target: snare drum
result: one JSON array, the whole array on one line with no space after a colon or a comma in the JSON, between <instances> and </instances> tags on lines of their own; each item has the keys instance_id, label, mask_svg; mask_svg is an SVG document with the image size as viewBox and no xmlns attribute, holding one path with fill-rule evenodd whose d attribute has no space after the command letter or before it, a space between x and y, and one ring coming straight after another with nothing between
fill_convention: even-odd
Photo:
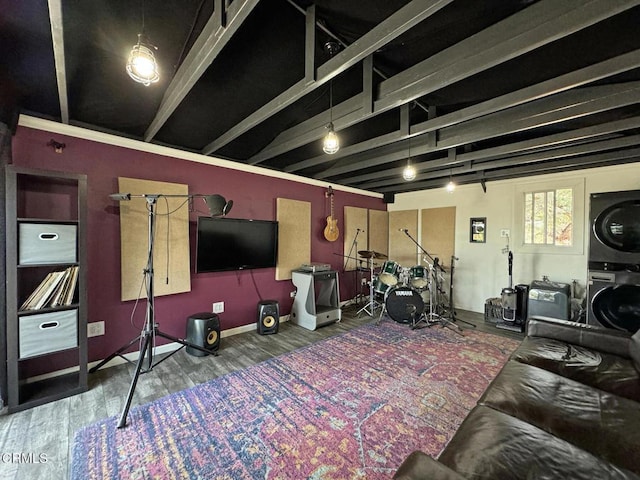
<instances>
[{"instance_id":1,"label":"snare drum","mask_svg":"<svg viewBox=\"0 0 640 480\"><path fill-rule=\"evenodd\" d=\"M398 275L401 268L397 262L387 260L383 265L378 278L381 282L388 286L395 286L398 282Z\"/></svg>"},{"instance_id":2,"label":"snare drum","mask_svg":"<svg viewBox=\"0 0 640 480\"><path fill-rule=\"evenodd\" d=\"M427 287L428 283L428 273L425 267L420 265L416 265L410 269L410 285L415 288L419 289L423 289Z\"/></svg>"}]
</instances>

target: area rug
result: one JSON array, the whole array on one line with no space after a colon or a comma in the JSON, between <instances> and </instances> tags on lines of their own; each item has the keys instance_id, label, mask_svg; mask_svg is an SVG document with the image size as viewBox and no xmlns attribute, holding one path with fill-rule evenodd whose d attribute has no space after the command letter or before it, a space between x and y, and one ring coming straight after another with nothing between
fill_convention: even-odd
<instances>
[{"instance_id":1,"label":"area rug","mask_svg":"<svg viewBox=\"0 0 640 480\"><path fill-rule=\"evenodd\" d=\"M388 479L411 450L420 449L436 458L518 343L511 339L469 330L462 336L449 329L438 326L416 330L389 320L377 325L369 324L325 340L130 410L127 428L117 429L117 417L108 418L79 430L74 439L71 477L78 480L111 479Z\"/></svg>"}]
</instances>

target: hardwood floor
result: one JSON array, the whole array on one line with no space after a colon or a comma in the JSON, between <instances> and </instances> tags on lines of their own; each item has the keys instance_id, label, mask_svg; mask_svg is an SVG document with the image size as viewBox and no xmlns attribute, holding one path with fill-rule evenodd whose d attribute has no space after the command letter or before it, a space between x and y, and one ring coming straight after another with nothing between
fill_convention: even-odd
<instances>
[{"instance_id":1,"label":"hardwood floor","mask_svg":"<svg viewBox=\"0 0 640 480\"><path fill-rule=\"evenodd\" d=\"M0 479L44 479L59 480L69 477L72 445L74 434L80 428L103 418L120 415L127 395L134 369L132 365L124 364L111 367L106 367L89 376L89 391L82 394L11 415L0 415ZM377 320L364 314L357 316L357 307L343 307L343 318L341 322L332 324L310 331L289 322L280 323L279 334L262 336L252 332L221 338L219 356L195 357L188 354L183 349L160 363L150 372L140 375L131 406L143 404L212 379L341 333ZM475 329L518 339L524 338L522 334L497 329L492 325L484 322L483 315L471 312L457 311L457 324L464 328L473 328L464 322L473 323Z\"/></svg>"}]
</instances>

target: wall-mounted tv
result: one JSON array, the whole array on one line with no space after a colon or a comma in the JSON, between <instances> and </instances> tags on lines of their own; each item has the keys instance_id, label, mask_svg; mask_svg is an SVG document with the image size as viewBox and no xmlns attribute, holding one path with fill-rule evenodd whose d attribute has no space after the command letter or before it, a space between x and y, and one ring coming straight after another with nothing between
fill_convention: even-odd
<instances>
[{"instance_id":1,"label":"wall-mounted tv","mask_svg":"<svg viewBox=\"0 0 640 480\"><path fill-rule=\"evenodd\" d=\"M277 256L278 222L272 221L225 218L199 217L197 224L196 259L196 273L222 271L265 268L276 267Z\"/></svg>"}]
</instances>

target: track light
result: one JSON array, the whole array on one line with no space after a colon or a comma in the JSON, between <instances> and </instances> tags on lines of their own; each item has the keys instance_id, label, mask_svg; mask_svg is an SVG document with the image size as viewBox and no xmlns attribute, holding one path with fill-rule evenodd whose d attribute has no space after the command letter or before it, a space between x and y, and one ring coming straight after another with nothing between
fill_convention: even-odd
<instances>
[{"instance_id":1,"label":"track light","mask_svg":"<svg viewBox=\"0 0 640 480\"><path fill-rule=\"evenodd\" d=\"M159 78L158 68L153 51L158 48L148 42L148 38L142 32L138 36L138 42L133 47L129 56L126 67L127 72L134 81L141 83L146 86L158 82Z\"/></svg>"}]
</instances>

